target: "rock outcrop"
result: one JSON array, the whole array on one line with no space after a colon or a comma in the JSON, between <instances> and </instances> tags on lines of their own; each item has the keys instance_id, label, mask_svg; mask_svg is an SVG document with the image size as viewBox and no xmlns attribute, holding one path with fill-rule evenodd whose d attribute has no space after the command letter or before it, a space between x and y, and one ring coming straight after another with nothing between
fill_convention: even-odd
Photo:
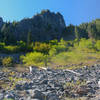
<instances>
[{"instance_id":1,"label":"rock outcrop","mask_svg":"<svg viewBox=\"0 0 100 100\"><path fill-rule=\"evenodd\" d=\"M0 28L1 28L3 24L3 20L0 16Z\"/></svg>"},{"instance_id":2,"label":"rock outcrop","mask_svg":"<svg viewBox=\"0 0 100 100\"><path fill-rule=\"evenodd\" d=\"M50 10L46 10L44 11L43 11L39 14L36 15L31 18L27 18L22 20L16 24L14 32L14 36L15 35L17 39L22 40L26 40L28 35L27 35L29 31L31 34L32 41L33 40L44 41L54 39L60 39L63 31L64 30L66 26L62 15L59 13L55 13L48 11Z\"/></svg>"}]
</instances>

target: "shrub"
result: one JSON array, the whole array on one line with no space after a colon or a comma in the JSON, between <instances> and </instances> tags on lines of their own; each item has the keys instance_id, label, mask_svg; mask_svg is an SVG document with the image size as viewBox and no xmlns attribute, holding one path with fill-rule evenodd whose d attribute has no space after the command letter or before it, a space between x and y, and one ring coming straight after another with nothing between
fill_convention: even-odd
<instances>
[{"instance_id":1,"label":"shrub","mask_svg":"<svg viewBox=\"0 0 100 100\"><path fill-rule=\"evenodd\" d=\"M51 59L52 62L58 65L66 65L66 64L68 57L67 53L65 52L61 52L63 53L60 53L53 57Z\"/></svg>"},{"instance_id":2,"label":"shrub","mask_svg":"<svg viewBox=\"0 0 100 100\"><path fill-rule=\"evenodd\" d=\"M55 52L55 54L56 54L66 51L68 47L68 44L65 40L61 39L60 42L55 41L57 40L52 40L52 42L56 42L57 43L50 45L53 47L51 48L49 53L51 53Z\"/></svg>"},{"instance_id":3,"label":"shrub","mask_svg":"<svg viewBox=\"0 0 100 100\"><path fill-rule=\"evenodd\" d=\"M43 43L37 42L35 42L35 45L33 49L34 51L39 52L46 54L48 54L48 53L50 49L50 44Z\"/></svg>"},{"instance_id":4,"label":"shrub","mask_svg":"<svg viewBox=\"0 0 100 100\"><path fill-rule=\"evenodd\" d=\"M0 47L5 46L5 43L0 42Z\"/></svg>"},{"instance_id":5,"label":"shrub","mask_svg":"<svg viewBox=\"0 0 100 100\"><path fill-rule=\"evenodd\" d=\"M56 47L57 53L59 53L63 52L67 50L66 46L62 45L57 45Z\"/></svg>"},{"instance_id":6,"label":"shrub","mask_svg":"<svg viewBox=\"0 0 100 100\"><path fill-rule=\"evenodd\" d=\"M26 51L28 52L32 52L33 50L33 43L29 43L31 44L27 45Z\"/></svg>"},{"instance_id":7,"label":"shrub","mask_svg":"<svg viewBox=\"0 0 100 100\"><path fill-rule=\"evenodd\" d=\"M22 41L18 41L17 44L19 48L20 53L21 52L25 52L27 48L27 47L26 43Z\"/></svg>"},{"instance_id":8,"label":"shrub","mask_svg":"<svg viewBox=\"0 0 100 100\"><path fill-rule=\"evenodd\" d=\"M56 40L50 40L50 44L53 45L57 45L58 44L58 40L54 39Z\"/></svg>"},{"instance_id":9,"label":"shrub","mask_svg":"<svg viewBox=\"0 0 100 100\"><path fill-rule=\"evenodd\" d=\"M4 49L5 43L1 43L0 41L0 51L1 53Z\"/></svg>"},{"instance_id":10,"label":"shrub","mask_svg":"<svg viewBox=\"0 0 100 100\"><path fill-rule=\"evenodd\" d=\"M10 46L5 46L3 52L6 53L15 53L19 52L19 47L18 46L14 46L8 45Z\"/></svg>"},{"instance_id":11,"label":"shrub","mask_svg":"<svg viewBox=\"0 0 100 100\"><path fill-rule=\"evenodd\" d=\"M74 47L78 50L82 52L95 52L96 50L95 46L95 42L94 42L90 39L87 40L87 39L82 38L79 43L79 45L76 44L78 43L74 43Z\"/></svg>"},{"instance_id":12,"label":"shrub","mask_svg":"<svg viewBox=\"0 0 100 100\"><path fill-rule=\"evenodd\" d=\"M49 58L42 53L38 52L30 52L32 53L28 53L24 56L22 56L20 57L23 63L27 66L45 66L46 63L47 65L47 59Z\"/></svg>"},{"instance_id":13,"label":"shrub","mask_svg":"<svg viewBox=\"0 0 100 100\"><path fill-rule=\"evenodd\" d=\"M100 40L98 40L97 42L96 40L96 45L95 45L97 50L100 51Z\"/></svg>"},{"instance_id":14,"label":"shrub","mask_svg":"<svg viewBox=\"0 0 100 100\"><path fill-rule=\"evenodd\" d=\"M53 45L49 52L49 53L53 52L51 53L55 52L55 54L58 54L62 52L65 52L67 49L65 45L57 44L59 45Z\"/></svg>"},{"instance_id":15,"label":"shrub","mask_svg":"<svg viewBox=\"0 0 100 100\"><path fill-rule=\"evenodd\" d=\"M82 38L79 44L80 47L83 48L94 49L94 42L93 44L92 40L88 39L89 40L83 39Z\"/></svg>"},{"instance_id":16,"label":"shrub","mask_svg":"<svg viewBox=\"0 0 100 100\"><path fill-rule=\"evenodd\" d=\"M6 57L2 59L2 65L6 67L11 67L13 64L13 58L11 57Z\"/></svg>"},{"instance_id":17,"label":"shrub","mask_svg":"<svg viewBox=\"0 0 100 100\"><path fill-rule=\"evenodd\" d=\"M43 60L44 58L44 66L48 66L48 64L50 60L50 59L49 55L44 55Z\"/></svg>"},{"instance_id":18,"label":"shrub","mask_svg":"<svg viewBox=\"0 0 100 100\"><path fill-rule=\"evenodd\" d=\"M51 48L49 52L50 57L55 56L57 54L57 50L55 48Z\"/></svg>"}]
</instances>

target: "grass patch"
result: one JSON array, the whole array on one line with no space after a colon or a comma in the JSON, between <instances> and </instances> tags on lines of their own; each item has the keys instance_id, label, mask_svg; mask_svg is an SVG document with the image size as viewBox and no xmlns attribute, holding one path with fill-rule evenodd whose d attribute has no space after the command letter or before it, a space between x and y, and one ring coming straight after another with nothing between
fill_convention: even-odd
<instances>
[{"instance_id":1,"label":"grass patch","mask_svg":"<svg viewBox=\"0 0 100 100\"><path fill-rule=\"evenodd\" d=\"M67 98L64 100L87 100L87 97L80 97L78 98Z\"/></svg>"},{"instance_id":2,"label":"grass patch","mask_svg":"<svg viewBox=\"0 0 100 100\"><path fill-rule=\"evenodd\" d=\"M56 66L54 67L59 66L58 68L59 68L66 69L64 68L71 69L82 68L82 66L90 66L95 64L99 64L100 62L100 52L90 53L76 51L73 51L69 52L64 52L59 54L52 58L52 64L53 64Z\"/></svg>"}]
</instances>

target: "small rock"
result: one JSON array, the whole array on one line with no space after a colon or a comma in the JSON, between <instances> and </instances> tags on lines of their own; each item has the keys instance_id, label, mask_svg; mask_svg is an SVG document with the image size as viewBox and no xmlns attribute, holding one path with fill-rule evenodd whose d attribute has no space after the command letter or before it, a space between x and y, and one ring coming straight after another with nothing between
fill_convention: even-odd
<instances>
[{"instance_id":1,"label":"small rock","mask_svg":"<svg viewBox=\"0 0 100 100\"><path fill-rule=\"evenodd\" d=\"M5 94L5 99L15 99L14 95L12 94L7 94L6 96Z\"/></svg>"},{"instance_id":2,"label":"small rock","mask_svg":"<svg viewBox=\"0 0 100 100\"><path fill-rule=\"evenodd\" d=\"M78 88L76 92L78 94L82 96L87 94L89 92L87 88L87 86L82 86Z\"/></svg>"},{"instance_id":3,"label":"small rock","mask_svg":"<svg viewBox=\"0 0 100 100\"><path fill-rule=\"evenodd\" d=\"M45 100L46 96L41 92L37 90L28 90L28 92L29 92L32 99L34 99Z\"/></svg>"},{"instance_id":4,"label":"small rock","mask_svg":"<svg viewBox=\"0 0 100 100\"><path fill-rule=\"evenodd\" d=\"M1 94L0 92L0 100L3 100L4 98L4 94Z\"/></svg>"},{"instance_id":5,"label":"small rock","mask_svg":"<svg viewBox=\"0 0 100 100\"><path fill-rule=\"evenodd\" d=\"M58 96L58 95L51 93L50 93L47 95L47 99L45 100L60 100Z\"/></svg>"}]
</instances>

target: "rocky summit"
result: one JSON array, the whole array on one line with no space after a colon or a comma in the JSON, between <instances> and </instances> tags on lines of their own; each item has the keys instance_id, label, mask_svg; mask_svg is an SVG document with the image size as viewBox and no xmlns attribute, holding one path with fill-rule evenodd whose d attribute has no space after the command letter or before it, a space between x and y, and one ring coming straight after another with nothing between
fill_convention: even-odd
<instances>
[{"instance_id":1,"label":"rocky summit","mask_svg":"<svg viewBox=\"0 0 100 100\"><path fill-rule=\"evenodd\" d=\"M25 19L19 22L17 26L16 24L17 35L16 33L17 37L16 35L17 38L21 38L21 36L23 36L23 35L21 35L20 36L20 32L22 33L23 31L27 33L25 33L24 32L24 35L25 36L27 37L27 35L26 35L25 35L26 34L29 32L27 31L31 31L33 39L35 37L36 39L34 40L38 40L41 39L42 41L45 40L49 40L54 38L60 38L60 36L62 32L66 26L62 15L60 13L56 13L56 14L51 12L48 10L45 11L42 11L41 14L38 14L29 19ZM59 33L59 37L58 36Z\"/></svg>"},{"instance_id":2,"label":"rocky summit","mask_svg":"<svg viewBox=\"0 0 100 100\"><path fill-rule=\"evenodd\" d=\"M13 100L68 100L81 100L78 98L84 98L84 100L99 100L100 98L100 84L98 84L100 80L100 65L95 64L97 65L95 65L90 67L85 66L82 68L77 69L73 70L69 70L65 69L61 70L62 69L53 69L49 68L45 69L39 69L35 67L32 68L32 72L31 73L28 71L23 72L19 72L12 68L7 71L0 70L0 100L8 99ZM6 88L4 88L4 84L7 84ZM2 84L4 81L4 83L1 87L1 82Z\"/></svg>"},{"instance_id":3,"label":"rocky summit","mask_svg":"<svg viewBox=\"0 0 100 100\"><path fill-rule=\"evenodd\" d=\"M8 30L8 26L9 28L9 32L12 33L14 39L15 38L17 40L21 40L26 41L28 36L29 31L31 35L31 40L38 41L44 41L54 39L60 39L61 37L61 35L65 28L66 27L65 22L63 17L59 12L55 13L48 10L44 10L39 14L37 14L31 18L25 18L22 20L18 22L8 23L4 23L8 25L4 25L3 24L2 31L5 27L6 26ZM1 17L0 20L0 27L2 23Z\"/></svg>"}]
</instances>

